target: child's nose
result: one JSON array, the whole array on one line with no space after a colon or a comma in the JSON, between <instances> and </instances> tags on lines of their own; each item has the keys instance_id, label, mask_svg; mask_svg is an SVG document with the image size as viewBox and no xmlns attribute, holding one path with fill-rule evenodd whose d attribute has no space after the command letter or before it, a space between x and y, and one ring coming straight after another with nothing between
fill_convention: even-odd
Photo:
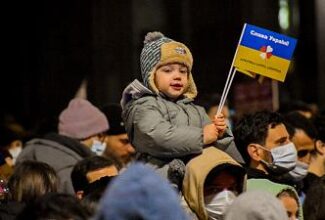
<instances>
[{"instance_id":1,"label":"child's nose","mask_svg":"<svg viewBox=\"0 0 325 220\"><path fill-rule=\"evenodd\" d=\"M179 70L175 70L174 73L174 78L177 79L181 79L182 74Z\"/></svg>"}]
</instances>

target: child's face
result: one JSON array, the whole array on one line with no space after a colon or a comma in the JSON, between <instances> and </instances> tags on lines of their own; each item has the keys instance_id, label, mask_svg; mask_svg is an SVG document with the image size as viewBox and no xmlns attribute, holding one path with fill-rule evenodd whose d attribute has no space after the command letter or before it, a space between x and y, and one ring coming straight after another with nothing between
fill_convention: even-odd
<instances>
[{"instance_id":1,"label":"child's face","mask_svg":"<svg viewBox=\"0 0 325 220\"><path fill-rule=\"evenodd\" d=\"M178 97L182 95L187 87L188 81L188 70L186 66L182 64L174 63L170 64L167 64L162 66L157 69L155 77L155 83L159 91L163 93L170 98L174 100L178 98Z\"/></svg>"}]
</instances>

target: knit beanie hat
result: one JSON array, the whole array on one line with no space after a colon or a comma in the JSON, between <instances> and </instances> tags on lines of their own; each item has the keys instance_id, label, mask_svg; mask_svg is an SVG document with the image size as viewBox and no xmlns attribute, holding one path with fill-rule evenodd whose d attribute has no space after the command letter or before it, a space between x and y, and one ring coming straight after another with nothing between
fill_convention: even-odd
<instances>
[{"instance_id":1,"label":"knit beanie hat","mask_svg":"<svg viewBox=\"0 0 325 220\"><path fill-rule=\"evenodd\" d=\"M187 89L184 94L185 97L191 98L195 98L197 94L197 90L191 73L193 62L193 58L191 53L189 49L182 43L178 42L166 37L160 32L150 32L145 36L144 45L140 57L141 71L143 82L145 86L153 91L158 94L159 92L154 82L154 74L159 67L166 64L174 63L178 63L183 64L188 68L189 74L189 83Z\"/></svg>"},{"instance_id":2,"label":"knit beanie hat","mask_svg":"<svg viewBox=\"0 0 325 220\"><path fill-rule=\"evenodd\" d=\"M59 134L67 136L72 138L79 139L84 139L100 133L104 132L108 130L109 126L108 122L105 116L99 109L94 106L88 101L84 99L78 98L73 98L70 102L67 108L62 111L59 117L59 123L58 128Z\"/></svg>"}]
</instances>

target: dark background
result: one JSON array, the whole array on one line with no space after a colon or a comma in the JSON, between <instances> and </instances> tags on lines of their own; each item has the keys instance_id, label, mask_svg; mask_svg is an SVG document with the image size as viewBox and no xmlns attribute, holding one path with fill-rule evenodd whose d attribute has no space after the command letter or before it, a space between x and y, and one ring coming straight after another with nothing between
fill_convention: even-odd
<instances>
[{"instance_id":1,"label":"dark background","mask_svg":"<svg viewBox=\"0 0 325 220\"><path fill-rule=\"evenodd\" d=\"M242 28L245 22L297 38L298 42L292 63L285 82L279 84L281 102L298 99L310 103L316 103L320 108L325 108L324 71L324 25L319 22L325 19L324 10L320 6L322 1L284 0L274 1L260 0L142 0L61 0L49 1L12 1L3 6L3 11L5 16L2 34L5 38L3 45L5 57L0 82L1 117L6 119L11 114L28 129L45 119L56 118L61 111L75 95L83 80L87 80L88 99L98 106L111 102L119 102L124 87L135 78L140 79L139 57L143 44L144 35L149 31L157 30L163 32L166 36L185 43L192 51L194 58L193 73L199 92L222 92ZM290 27L285 30L280 28L278 18L280 2L288 4ZM245 75L237 74L234 83L249 80ZM231 101L233 93L231 89L229 97Z\"/></svg>"}]
</instances>

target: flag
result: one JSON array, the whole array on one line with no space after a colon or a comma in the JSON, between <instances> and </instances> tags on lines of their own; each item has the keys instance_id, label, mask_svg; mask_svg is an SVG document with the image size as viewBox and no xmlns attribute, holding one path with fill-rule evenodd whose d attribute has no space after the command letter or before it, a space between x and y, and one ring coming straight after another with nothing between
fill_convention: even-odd
<instances>
[{"instance_id":1,"label":"flag","mask_svg":"<svg viewBox=\"0 0 325 220\"><path fill-rule=\"evenodd\" d=\"M296 39L249 24L245 24L242 33L234 60L234 65L238 71L242 72L248 75L258 74L267 77L284 82L291 60L297 41Z\"/></svg>"}]
</instances>

